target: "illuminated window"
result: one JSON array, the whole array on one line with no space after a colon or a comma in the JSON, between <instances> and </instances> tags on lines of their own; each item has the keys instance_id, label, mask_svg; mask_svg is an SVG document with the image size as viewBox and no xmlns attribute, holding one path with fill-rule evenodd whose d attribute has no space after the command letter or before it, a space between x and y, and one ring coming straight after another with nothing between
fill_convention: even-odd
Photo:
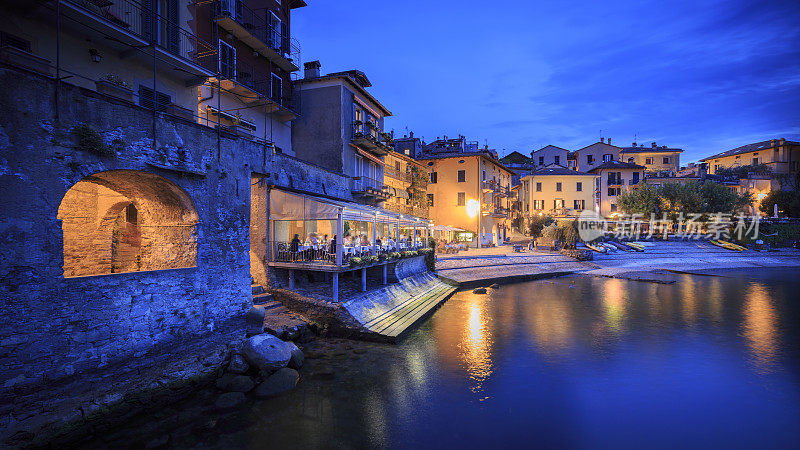
<instances>
[{"instance_id":1,"label":"illuminated window","mask_svg":"<svg viewBox=\"0 0 800 450\"><path fill-rule=\"evenodd\" d=\"M465 192L459 192L457 195L457 206L464 206L466 205Z\"/></svg>"}]
</instances>

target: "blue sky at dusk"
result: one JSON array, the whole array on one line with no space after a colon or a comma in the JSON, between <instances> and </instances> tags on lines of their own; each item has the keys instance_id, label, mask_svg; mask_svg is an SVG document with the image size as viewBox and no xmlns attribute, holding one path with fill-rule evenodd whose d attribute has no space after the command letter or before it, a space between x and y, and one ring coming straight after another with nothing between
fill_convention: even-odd
<instances>
[{"instance_id":1,"label":"blue sky at dusk","mask_svg":"<svg viewBox=\"0 0 800 450\"><path fill-rule=\"evenodd\" d=\"M800 141L800 1L695 0L691 1L466 1L462 0L357 2L349 0L308 0L309 6L293 12L293 36L300 41L303 61L320 59L323 73L357 68L365 72L373 85L371 92L394 113L385 126L402 135L408 129L430 141L438 136L462 134L498 150L502 154L515 150L526 153L551 143L573 150L599 140L600 132L618 145L630 145L636 133L640 143L684 147L683 163L740 145L780 137Z\"/></svg>"}]
</instances>

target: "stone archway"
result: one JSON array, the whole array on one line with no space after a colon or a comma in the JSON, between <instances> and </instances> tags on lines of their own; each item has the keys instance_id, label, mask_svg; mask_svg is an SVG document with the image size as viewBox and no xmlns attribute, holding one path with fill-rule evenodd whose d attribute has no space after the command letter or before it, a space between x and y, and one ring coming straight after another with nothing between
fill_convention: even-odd
<instances>
[{"instance_id":1,"label":"stone archway","mask_svg":"<svg viewBox=\"0 0 800 450\"><path fill-rule=\"evenodd\" d=\"M62 221L63 237L63 265L65 277L96 275L124 272L169 269L196 266L197 244L196 227L199 219L193 203L185 191L167 179L147 172L128 170L114 170L90 175L79 181L68 190L60 204L57 217Z\"/></svg>"}]
</instances>

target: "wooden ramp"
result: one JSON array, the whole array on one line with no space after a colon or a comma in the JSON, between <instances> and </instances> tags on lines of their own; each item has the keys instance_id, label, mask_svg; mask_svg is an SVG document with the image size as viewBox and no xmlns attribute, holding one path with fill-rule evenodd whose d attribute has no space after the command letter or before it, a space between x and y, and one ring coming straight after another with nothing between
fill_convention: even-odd
<instances>
[{"instance_id":1,"label":"wooden ramp","mask_svg":"<svg viewBox=\"0 0 800 450\"><path fill-rule=\"evenodd\" d=\"M433 310L450 296L458 288L444 283L438 283L429 289L410 298L406 301L385 312L364 324L366 328L373 332L385 337L392 341L396 340L405 332L410 329L413 325L427 317Z\"/></svg>"}]
</instances>

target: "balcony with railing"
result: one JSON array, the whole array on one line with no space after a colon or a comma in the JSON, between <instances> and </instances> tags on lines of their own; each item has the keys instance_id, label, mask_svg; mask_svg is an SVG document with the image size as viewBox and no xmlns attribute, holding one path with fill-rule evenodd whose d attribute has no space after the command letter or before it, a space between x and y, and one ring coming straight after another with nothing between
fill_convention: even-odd
<instances>
[{"instance_id":1,"label":"balcony with railing","mask_svg":"<svg viewBox=\"0 0 800 450\"><path fill-rule=\"evenodd\" d=\"M409 182L409 184L412 180L412 175L410 171L406 170L397 169L396 167L388 165L384 165L384 173L385 175L400 181Z\"/></svg>"},{"instance_id":2,"label":"balcony with railing","mask_svg":"<svg viewBox=\"0 0 800 450\"><path fill-rule=\"evenodd\" d=\"M153 65L155 57L157 64L172 66L168 73L183 75L187 84L199 84L216 71L217 48L189 31L178 26L177 22L178 10L167 10L162 14L138 2L131 0L61 0L61 14L66 19L62 21L64 28L77 28L88 39L95 39L117 50L122 59L139 60L143 63Z\"/></svg>"},{"instance_id":3,"label":"balcony with railing","mask_svg":"<svg viewBox=\"0 0 800 450\"><path fill-rule=\"evenodd\" d=\"M279 85L274 83L271 73L265 72L263 67L237 59L235 68L230 69L229 73L222 73L222 78L220 82L221 88L236 95L245 106L252 107L262 106L267 114L274 115L283 121L292 120L297 116L299 109L299 90L293 89L293 83L287 83L282 78ZM212 77L211 82L216 84L216 79Z\"/></svg>"},{"instance_id":4,"label":"balcony with railing","mask_svg":"<svg viewBox=\"0 0 800 450\"><path fill-rule=\"evenodd\" d=\"M370 152L378 156L386 156L390 150L393 150L391 146L391 137L386 133L382 133L377 125L373 122L368 122L364 123L359 121L354 121L352 128L352 137L351 142L358 147Z\"/></svg>"},{"instance_id":5,"label":"balcony with railing","mask_svg":"<svg viewBox=\"0 0 800 450\"><path fill-rule=\"evenodd\" d=\"M482 215L486 216L490 216L494 218L503 218L507 217L509 213L509 209L492 203L484 203L482 206Z\"/></svg>"},{"instance_id":6,"label":"balcony with railing","mask_svg":"<svg viewBox=\"0 0 800 450\"><path fill-rule=\"evenodd\" d=\"M354 196L373 200L382 201L386 200L392 196L387 186L385 186L383 180L378 180L364 176L354 176L352 179L352 186L351 191Z\"/></svg>"},{"instance_id":7,"label":"balcony with railing","mask_svg":"<svg viewBox=\"0 0 800 450\"><path fill-rule=\"evenodd\" d=\"M282 22L275 20L267 20L269 12L261 9L257 12L249 8L240 0L217 0L212 3L214 21L222 28L288 73L299 70L300 50L296 40L290 38L286 31L288 28Z\"/></svg>"}]
</instances>

